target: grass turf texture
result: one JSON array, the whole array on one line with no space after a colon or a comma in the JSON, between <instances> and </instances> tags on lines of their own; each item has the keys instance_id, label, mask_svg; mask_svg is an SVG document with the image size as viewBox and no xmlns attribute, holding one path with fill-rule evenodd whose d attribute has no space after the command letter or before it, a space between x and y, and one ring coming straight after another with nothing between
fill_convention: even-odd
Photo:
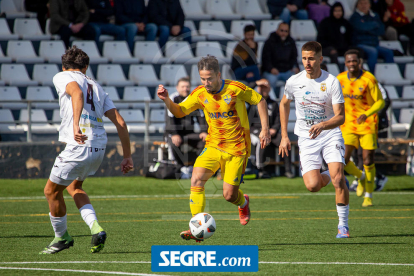
<instances>
[{"instance_id":1,"label":"grass turf texture","mask_svg":"<svg viewBox=\"0 0 414 276\"><path fill-rule=\"evenodd\" d=\"M212 178L206 185L207 201L206 211L213 215L217 224L217 232L202 245L258 245L260 262L318 262L395 263L414 264L414 202L414 178L405 177L390 177L384 191L374 193L372 208L362 208L362 199L351 193L350 200L350 239L335 239L338 221L333 193L334 189L331 184L318 193L312 194L306 190L302 178L288 179L283 177L264 180L251 180L242 185L243 191L251 195L252 221L244 227L239 224L237 208L222 198L222 182ZM115 177L111 178L87 178L83 187L89 194L101 225L109 235L104 250L97 254L90 254L90 231L82 219L72 199L66 198L69 232L75 239L74 247L54 255L37 255L54 238L48 215L48 204L42 195L46 179L27 180L1 180L0 217L0 267L15 267L151 273L151 265L147 263L80 263L4 264L6 262L115 261L151 261L151 245L197 245L194 241L182 241L178 233L187 229L190 216L188 198L190 180L160 180L137 177ZM355 275L414 275L414 266L389 266L338 264L260 264L258 275L332 275L336 274ZM18 270L0 270L1 275L29 274L34 275L73 275L81 273L73 272ZM212 273L216 275L229 275L224 273ZM175 273L156 273L171 275Z\"/></svg>"}]
</instances>

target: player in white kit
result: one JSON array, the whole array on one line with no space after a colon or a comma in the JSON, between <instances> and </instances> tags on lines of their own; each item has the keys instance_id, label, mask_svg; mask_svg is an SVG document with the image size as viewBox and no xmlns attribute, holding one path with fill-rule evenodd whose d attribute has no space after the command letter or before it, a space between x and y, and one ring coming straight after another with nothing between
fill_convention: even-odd
<instances>
[{"instance_id":1,"label":"player in white kit","mask_svg":"<svg viewBox=\"0 0 414 276\"><path fill-rule=\"evenodd\" d=\"M323 59L321 45L317 42L311 41L302 46L302 60L305 70L289 78L286 83L284 95L280 105L280 112L282 139L279 148L279 154L288 156L291 145L288 135L287 128L291 101L295 99L296 118L297 116L294 132L299 138L298 143L299 147L300 165L305 185L310 192L317 192L332 181L335 188L337 212L339 217L338 231L337 238L349 238L348 220L349 208L349 193L344 175L344 158L345 150L344 141L339 126L343 124L345 119L344 104L344 99L339 81L332 75L320 69L320 65ZM321 173L320 171L324 159L328 166L329 170Z\"/></svg>"},{"instance_id":2,"label":"player in white kit","mask_svg":"<svg viewBox=\"0 0 414 276\"><path fill-rule=\"evenodd\" d=\"M116 126L122 145L124 158L121 164L121 169L124 174L130 171L133 167L133 162L131 156L129 134L125 122L108 96L96 82L85 75L87 69L89 65L89 57L80 49L74 46L62 55L62 71L54 76L53 81L59 96L60 114L62 120L59 130L59 141L66 143L66 147L56 159L49 178L44 189L44 193L49 203L50 218L55 234L55 239L39 254L53 254L73 246L74 241L67 230L66 207L62 191L66 189L73 198L86 224L90 227L92 236L91 249L92 254L103 249L106 238L106 234L99 224L94 210L86 193L82 188L83 181L90 175L94 175L103 159L107 142L107 136L104 128L102 117L107 116Z\"/></svg>"}]
</instances>

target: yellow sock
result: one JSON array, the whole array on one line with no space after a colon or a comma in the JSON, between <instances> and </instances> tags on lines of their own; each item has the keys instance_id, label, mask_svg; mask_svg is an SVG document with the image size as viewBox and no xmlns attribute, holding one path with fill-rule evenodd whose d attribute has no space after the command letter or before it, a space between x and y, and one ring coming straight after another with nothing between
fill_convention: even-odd
<instances>
[{"instance_id":1,"label":"yellow sock","mask_svg":"<svg viewBox=\"0 0 414 276\"><path fill-rule=\"evenodd\" d=\"M369 166L364 166L366 176L365 189L367 193L372 193L374 190L375 183L374 180L376 173L376 171L375 164L373 164Z\"/></svg>"},{"instance_id":2,"label":"yellow sock","mask_svg":"<svg viewBox=\"0 0 414 276\"><path fill-rule=\"evenodd\" d=\"M348 174L353 175L359 179L362 177L362 171L358 169L354 162L350 161L349 161L344 168L344 169Z\"/></svg>"},{"instance_id":3,"label":"yellow sock","mask_svg":"<svg viewBox=\"0 0 414 276\"><path fill-rule=\"evenodd\" d=\"M238 192L238 198L233 202L231 202L235 205L239 206L243 206L245 202L245 198L243 193L242 190L239 189Z\"/></svg>"},{"instance_id":4,"label":"yellow sock","mask_svg":"<svg viewBox=\"0 0 414 276\"><path fill-rule=\"evenodd\" d=\"M193 216L204 211L205 205L205 192L204 187L191 187L190 202L190 208L192 215Z\"/></svg>"}]
</instances>

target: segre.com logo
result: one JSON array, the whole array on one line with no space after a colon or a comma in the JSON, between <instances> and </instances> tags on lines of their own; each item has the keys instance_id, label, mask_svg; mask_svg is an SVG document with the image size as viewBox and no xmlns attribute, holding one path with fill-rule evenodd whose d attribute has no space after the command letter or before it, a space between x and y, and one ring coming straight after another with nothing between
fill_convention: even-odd
<instances>
[{"instance_id":1,"label":"segre.com logo","mask_svg":"<svg viewBox=\"0 0 414 276\"><path fill-rule=\"evenodd\" d=\"M258 272L258 246L248 246L152 246L151 251L151 264L153 272Z\"/></svg>"}]
</instances>

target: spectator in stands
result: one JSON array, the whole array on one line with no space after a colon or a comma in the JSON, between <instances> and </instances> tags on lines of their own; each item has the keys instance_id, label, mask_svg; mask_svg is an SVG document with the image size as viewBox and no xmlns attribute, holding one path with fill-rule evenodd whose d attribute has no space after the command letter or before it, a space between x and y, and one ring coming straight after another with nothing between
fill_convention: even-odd
<instances>
[{"instance_id":1,"label":"spectator in stands","mask_svg":"<svg viewBox=\"0 0 414 276\"><path fill-rule=\"evenodd\" d=\"M59 34L61 38L64 42L66 47L69 48L70 47L69 40L72 35L88 40L95 40L95 31L93 27L88 23L89 17L89 11L87 6L84 0L50 0L50 16L51 20L50 25L50 32L53 34Z\"/></svg>"},{"instance_id":2,"label":"spectator in stands","mask_svg":"<svg viewBox=\"0 0 414 276\"><path fill-rule=\"evenodd\" d=\"M386 40L398 40L398 36L397 32L395 28L391 26L390 15L391 15L388 9L387 5L386 0L370 0L371 6L372 11L378 14L380 19L381 19L385 27L385 31L383 37Z\"/></svg>"},{"instance_id":3,"label":"spectator in stands","mask_svg":"<svg viewBox=\"0 0 414 276\"><path fill-rule=\"evenodd\" d=\"M249 82L253 82L260 79L260 73L259 69L257 65L257 56L258 44L254 40L255 31L256 29L254 25L246 25L244 28L244 39L238 43L233 52L232 60L231 64L231 68L234 72L235 76L237 80L245 80Z\"/></svg>"},{"instance_id":4,"label":"spectator in stands","mask_svg":"<svg viewBox=\"0 0 414 276\"><path fill-rule=\"evenodd\" d=\"M388 10L390 17L389 21L392 27L396 29L398 37L403 34L409 37L410 41L410 54L414 56L414 19L411 24L405 13L405 8L403 3L399 0L385 0L387 5Z\"/></svg>"},{"instance_id":5,"label":"spectator in stands","mask_svg":"<svg viewBox=\"0 0 414 276\"><path fill-rule=\"evenodd\" d=\"M257 106L251 105L248 110L250 126L251 140L253 146L255 146L255 151L251 151L251 156L254 157L256 165L259 171L259 178L269 178L269 175L265 169L266 163L266 153L272 153L272 156L276 156L276 149L279 145L281 141L280 120L278 103L269 97L270 87L263 85L259 85L256 90L266 100L268 108L269 118L269 130L271 137L271 142L265 149L261 149L259 135L261 131L261 124L257 108ZM286 156L284 157L285 167L285 176L293 179L294 176L291 171L291 162L290 157ZM270 146L272 150L268 150Z\"/></svg>"},{"instance_id":6,"label":"spectator in stands","mask_svg":"<svg viewBox=\"0 0 414 276\"><path fill-rule=\"evenodd\" d=\"M305 0L305 6L308 12L308 18L314 20L317 26L324 18L327 18L330 14L331 7L328 3L328 0Z\"/></svg>"},{"instance_id":7,"label":"spectator in stands","mask_svg":"<svg viewBox=\"0 0 414 276\"><path fill-rule=\"evenodd\" d=\"M168 40L170 34L174 36L182 36L183 40L187 41L191 46L191 30L187 27L184 26L184 22L185 18L184 13L179 0L150 0L148 4L147 15L148 13L148 22L156 24L158 28L159 38L159 44L162 49Z\"/></svg>"},{"instance_id":8,"label":"spectator in stands","mask_svg":"<svg viewBox=\"0 0 414 276\"><path fill-rule=\"evenodd\" d=\"M126 40L125 29L119 26L110 23L110 19L114 17L114 10L109 1L110 0L86 0L86 3L89 9L89 24L94 28L95 32L95 40L98 46L99 44L99 38L101 34L104 34L114 36L116 40Z\"/></svg>"},{"instance_id":9,"label":"spectator in stands","mask_svg":"<svg viewBox=\"0 0 414 276\"><path fill-rule=\"evenodd\" d=\"M281 23L276 31L270 34L269 38L265 42L262 54L262 69L263 75L269 82L271 87L275 88L278 81L285 81L294 74L299 72L297 60L298 55L295 41L289 36L289 25L286 23Z\"/></svg>"},{"instance_id":10,"label":"spectator in stands","mask_svg":"<svg viewBox=\"0 0 414 276\"><path fill-rule=\"evenodd\" d=\"M353 28L353 43L358 47L363 50L367 57L367 62L371 72L374 72L378 57L383 58L386 63L394 63L394 58L393 51L389 49L379 46L379 41L378 37L384 34L385 29L384 25L377 14L370 10L370 4L369 0L357 0L356 10L349 20Z\"/></svg>"},{"instance_id":11,"label":"spectator in stands","mask_svg":"<svg viewBox=\"0 0 414 276\"><path fill-rule=\"evenodd\" d=\"M45 32L45 29L47 17L49 10L48 6L49 0L25 0L24 2L26 11L35 12L37 13L37 18L41 27L43 32Z\"/></svg>"},{"instance_id":12,"label":"spectator in stands","mask_svg":"<svg viewBox=\"0 0 414 276\"><path fill-rule=\"evenodd\" d=\"M158 27L153 23L148 23L147 12L145 4L145 0L115 0L115 6L116 24L121 25L126 29L126 39L132 53L133 52L135 35L145 35L146 41L154 41L156 37Z\"/></svg>"},{"instance_id":13,"label":"spectator in stands","mask_svg":"<svg viewBox=\"0 0 414 276\"><path fill-rule=\"evenodd\" d=\"M351 44L352 33L352 29L351 25L344 17L344 9L341 3L337 2L332 6L330 12L330 16L324 19L320 24L318 29L318 33L317 40L322 46L322 52L324 56L330 57L332 63L338 63L338 56L343 56L344 54L349 48Z\"/></svg>"},{"instance_id":14,"label":"spectator in stands","mask_svg":"<svg viewBox=\"0 0 414 276\"><path fill-rule=\"evenodd\" d=\"M303 0L267 0L267 3L269 11L272 15L272 19L278 17L286 23L290 23L291 19L291 16L293 16L297 19L308 19L308 15L307 11L303 9Z\"/></svg>"},{"instance_id":15,"label":"spectator in stands","mask_svg":"<svg viewBox=\"0 0 414 276\"><path fill-rule=\"evenodd\" d=\"M188 158L188 154L184 154L184 151L182 145L186 144L191 146L197 150L197 155L200 154L204 146L207 135L207 125L204 114L201 110L196 110L191 115L180 118L175 117L172 113L168 111L166 121L166 126L165 133L167 142L176 162L182 166L189 161ZM186 77L178 80L176 88L177 92L170 95L171 100L175 103L180 103L186 99L190 92L190 79ZM194 133L194 125L196 119L200 127L200 133Z\"/></svg>"}]
</instances>

